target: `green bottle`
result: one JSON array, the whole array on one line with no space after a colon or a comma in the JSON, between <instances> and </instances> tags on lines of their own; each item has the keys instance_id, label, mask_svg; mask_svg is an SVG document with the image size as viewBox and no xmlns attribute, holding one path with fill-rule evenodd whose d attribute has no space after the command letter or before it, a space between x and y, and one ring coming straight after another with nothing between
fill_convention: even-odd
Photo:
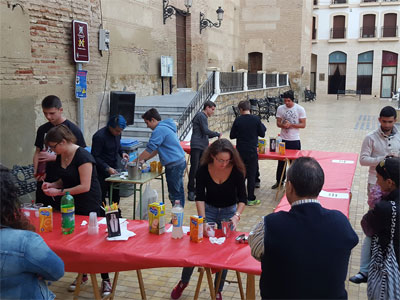
<instances>
[{"instance_id":1,"label":"green bottle","mask_svg":"<svg viewBox=\"0 0 400 300\"><path fill-rule=\"evenodd\" d=\"M74 232L75 224L75 212L74 199L72 195L67 191L65 195L61 198L61 202L62 224L61 223L62 230L62 234L70 234Z\"/></svg>"}]
</instances>

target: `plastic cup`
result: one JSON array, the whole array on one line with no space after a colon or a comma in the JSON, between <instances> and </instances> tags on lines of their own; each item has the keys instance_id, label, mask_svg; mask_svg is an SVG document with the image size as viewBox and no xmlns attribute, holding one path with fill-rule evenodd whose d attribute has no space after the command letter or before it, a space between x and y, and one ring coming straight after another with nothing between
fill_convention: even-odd
<instances>
[{"instance_id":1,"label":"plastic cup","mask_svg":"<svg viewBox=\"0 0 400 300\"><path fill-rule=\"evenodd\" d=\"M88 233L89 235L93 235L98 234L98 230L97 213L95 212L90 212L89 217Z\"/></svg>"},{"instance_id":2,"label":"plastic cup","mask_svg":"<svg viewBox=\"0 0 400 300\"><path fill-rule=\"evenodd\" d=\"M205 225L206 233L208 237L215 237L215 235L216 223L214 222L207 222Z\"/></svg>"},{"instance_id":3,"label":"plastic cup","mask_svg":"<svg viewBox=\"0 0 400 300\"><path fill-rule=\"evenodd\" d=\"M34 205L33 203L33 208L35 211L35 217L39 217L39 210L42 206L43 208L43 203L35 203Z\"/></svg>"}]
</instances>

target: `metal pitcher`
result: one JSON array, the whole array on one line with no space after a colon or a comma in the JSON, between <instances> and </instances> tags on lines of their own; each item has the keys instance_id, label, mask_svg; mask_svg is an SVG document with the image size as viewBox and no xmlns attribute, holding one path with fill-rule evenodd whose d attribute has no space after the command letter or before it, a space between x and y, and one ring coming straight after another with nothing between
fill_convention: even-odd
<instances>
[{"instance_id":1,"label":"metal pitcher","mask_svg":"<svg viewBox=\"0 0 400 300\"><path fill-rule=\"evenodd\" d=\"M128 179L136 180L137 179L141 179L142 174L141 169L141 168L140 164L136 163L129 163L127 164L128 174Z\"/></svg>"}]
</instances>

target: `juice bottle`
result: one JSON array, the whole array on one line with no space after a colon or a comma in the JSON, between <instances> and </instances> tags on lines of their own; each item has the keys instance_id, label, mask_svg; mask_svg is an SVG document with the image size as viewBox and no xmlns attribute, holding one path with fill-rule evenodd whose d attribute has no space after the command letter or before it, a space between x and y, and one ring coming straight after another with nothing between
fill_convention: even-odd
<instances>
[{"instance_id":1,"label":"juice bottle","mask_svg":"<svg viewBox=\"0 0 400 300\"><path fill-rule=\"evenodd\" d=\"M75 212L74 199L72 195L67 191L65 195L61 198L61 203L62 223L61 225L62 229L62 233L65 234L70 234L74 232L75 224Z\"/></svg>"}]
</instances>

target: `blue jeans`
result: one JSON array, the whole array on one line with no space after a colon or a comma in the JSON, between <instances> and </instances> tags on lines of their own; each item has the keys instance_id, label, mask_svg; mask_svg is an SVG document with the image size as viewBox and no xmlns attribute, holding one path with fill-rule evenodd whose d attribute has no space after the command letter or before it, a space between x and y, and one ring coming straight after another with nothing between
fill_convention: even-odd
<instances>
[{"instance_id":1,"label":"blue jeans","mask_svg":"<svg viewBox=\"0 0 400 300\"><path fill-rule=\"evenodd\" d=\"M173 207L176 200L180 200L180 204L183 208L185 204L184 186L183 183L183 176L186 165L185 159L184 159L172 163L165 166L165 172L168 190L170 200Z\"/></svg>"},{"instance_id":2,"label":"blue jeans","mask_svg":"<svg viewBox=\"0 0 400 300\"><path fill-rule=\"evenodd\" d=\"M236 204L228 207L222 208L218 208L205 203L205 213L207 222L216 222L218 226L218 230L222 228L221 221L232 218L236 211ZM189 282L194 269L194 267L185 267L182 271L181 280L184 284ZM225 279L227 274L227 270L222 270L222 275L220 285L218 289L219 292L222 292L224 284ZM217 275L215 279L214 285L216 285Z\"/></svg>"}]
</instances>

